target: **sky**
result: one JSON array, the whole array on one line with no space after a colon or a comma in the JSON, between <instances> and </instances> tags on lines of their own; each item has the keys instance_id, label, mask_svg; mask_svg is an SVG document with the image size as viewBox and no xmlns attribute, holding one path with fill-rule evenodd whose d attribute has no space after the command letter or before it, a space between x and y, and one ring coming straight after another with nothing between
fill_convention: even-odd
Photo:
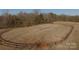
<instances>
[{"instance_id":1,"label":"sky","mask_svg":"<svg viewBox=\"0 0 79 59\"><path fill-rule=\"evenodd\" d=\"M79 9L37 9L42 13L53 13L58 14L71 15L79 15ZM16 14L22 11L23 12L25 12L30 13L34 11L34 9L0 9L0 14L2 14L8 11L10 12L8 13Z\"/></svg>"}]
</instances>

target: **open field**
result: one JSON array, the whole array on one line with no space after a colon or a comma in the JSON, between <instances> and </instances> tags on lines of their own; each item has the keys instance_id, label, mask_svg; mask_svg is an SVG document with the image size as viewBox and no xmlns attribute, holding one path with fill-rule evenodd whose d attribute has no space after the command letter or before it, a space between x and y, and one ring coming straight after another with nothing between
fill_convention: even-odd
<instances>
[{"instance_id":1,"label":"open field","mask_svg":"<svg viewBox=\"0 0 79 59\"><path fill-rule=\"evenodd\" d=\"M77 22L55 22L51 24L50 23L46 24L37 25L29 27L16 28L10 29L12 28L6 29L0 29L0 49L16 49L14 50L19 49L37 49L35 50L40 49L56 49L54 50L61 49L69 49L67 50L72 49L79 49L79 32L78 27L79 29L79 23Z\"/></svg>"}]
</instances>

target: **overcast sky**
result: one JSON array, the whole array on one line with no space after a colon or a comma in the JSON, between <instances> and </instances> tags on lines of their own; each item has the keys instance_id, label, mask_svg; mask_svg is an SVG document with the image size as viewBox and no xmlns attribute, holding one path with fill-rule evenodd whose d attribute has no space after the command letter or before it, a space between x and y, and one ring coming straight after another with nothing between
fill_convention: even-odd
<instances>
[{"instance_id":1,"label":"overcast sky","mask_svg":"<svg viewBox=\"0 0 79 59\"><path fill-rule=\"evenodd\" d=\"M79 9L39 9L40 12L45 13L51 13L49 12L59 14L72 15L79 15ZM8 9L9 12L13 14L16 14L22 11L23 12L28 12L29 13L35 11L32 9ZM0 14L7 12L6 11L6 9L0 9Z\"/></svg>"}]
</instances>

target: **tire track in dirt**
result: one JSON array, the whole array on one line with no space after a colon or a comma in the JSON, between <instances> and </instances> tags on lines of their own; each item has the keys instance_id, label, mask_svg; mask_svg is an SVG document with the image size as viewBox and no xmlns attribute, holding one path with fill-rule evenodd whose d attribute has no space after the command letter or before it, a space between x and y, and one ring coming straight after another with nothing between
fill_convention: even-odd
<instances>
[{"instance_id":1,"label":"tire track in dirt","mask_svg":"<svg viewBox=\"0 0 79 59\"><path fill-rule=\"evenodd\" d=\"M59 44L63 42L69 37L72 32L74 28L74 26L70 25L62 24L60 25L70 26L71 28L70 32L61 40L57 42L54 43L56 44L54 45Z\"/></svg>"},{"instance_id":2,"label":"tire track in dirt","mask_svg":"<svg viewBox=\"0 0 79 59\"><path fill-rule=\"evenodd\" d=\"M11 30L6 30L0 33L0 45L5 45L3 46L11 47L17 49L22 49L26 47L29 47L30 46L31 48L31 45L33 45L32 46L36 44L28 44L24 43L20 43L12 42L8 40L5 40L4 37L3 39L1 35L4 33L8 32L9 31ZM29 49L31 49L29 48L27 48Z\"/></svg>"},{"instance_id":3,"label":"tire track in dirt","mask_svg":"<svg viewBox=\"0 0 79 59\"><path fill-rule=\"evenodd\" d=\"M6 30L0 33L0 39L1 37L0 41L0 45L2 45L10 47L17 49L23 49L27 47L27 49L31 49L32 47L37 46L38 43L33 44L29 43L30 44L24 43L20 43L12 42L8 40L6 40L1 36L2 34L7 32L11 30L10 28L10 30ZM59 44L65 41L69 36L73 30L74 27L70 25L62 24L60 25L70 26L71 28L70 32L66 35L68 36L66 36L61 40L57 42L52 43L54 44L56 44L54 45Z\"/></svg>"}]
</instances>

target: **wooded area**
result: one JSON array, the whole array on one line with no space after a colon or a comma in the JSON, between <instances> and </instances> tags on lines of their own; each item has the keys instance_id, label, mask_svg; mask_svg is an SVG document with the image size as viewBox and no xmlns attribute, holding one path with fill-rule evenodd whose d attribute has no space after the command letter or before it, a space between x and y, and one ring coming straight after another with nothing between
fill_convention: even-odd
<instances>
[{"instance_id":1,"label":"wooded area","mask_svg":"<svg viewBox=\"0 0 79 59\"><path fill-rule=\"evenodd\" d=\"M53 23L55 21L68 21L75 22L79 22L79 16L73 16L63 15L59 15L52 13L29 13L21 12L15 15L8 13L6 13L2 15L0 15L0 28L11 27L19 27L30 26L40 24L49 23Z\"/></svg>"}]
</instances>

